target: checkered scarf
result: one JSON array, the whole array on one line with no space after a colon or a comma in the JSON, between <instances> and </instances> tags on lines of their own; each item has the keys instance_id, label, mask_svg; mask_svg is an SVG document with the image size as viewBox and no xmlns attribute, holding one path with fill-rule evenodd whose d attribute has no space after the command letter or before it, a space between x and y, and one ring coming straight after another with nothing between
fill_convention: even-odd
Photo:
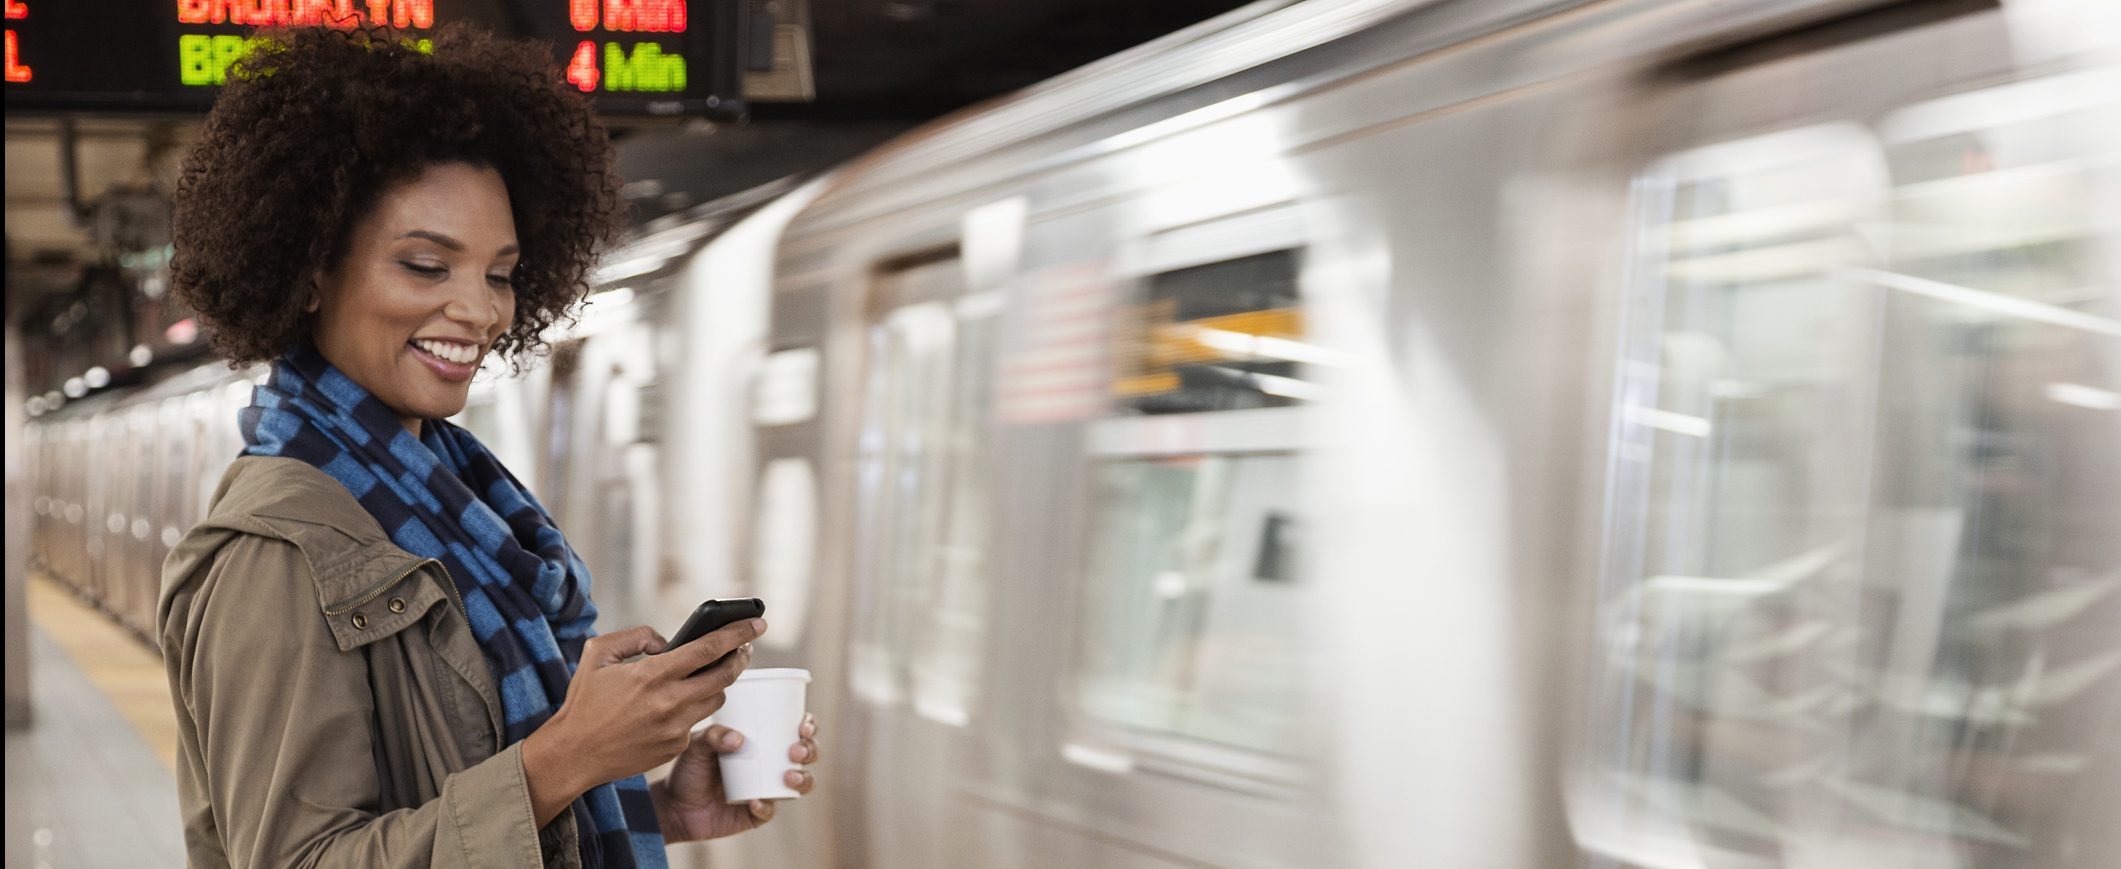
<instances>
[{"instance_id":1,"label":"checkered scarf","mask_svg":"<svg viewBox=\"0 0 2121 869\"><path fill-rule=\"evenodd\" d=\"M311 463L347 487L401 549L442 562L458 588L475 636L498 681L506 719L504 745L522 740L556 712L593 626L596 610L589 597L590 574L533 495L471 434L442 420L424 420L418 439L406 430L398 415L306 345L281 358L239 418L247 455L283 456ZM591 789L572 805L587 867L666 867L664 845L645 778L635 776Z\"/></svg>"}]
</instances>

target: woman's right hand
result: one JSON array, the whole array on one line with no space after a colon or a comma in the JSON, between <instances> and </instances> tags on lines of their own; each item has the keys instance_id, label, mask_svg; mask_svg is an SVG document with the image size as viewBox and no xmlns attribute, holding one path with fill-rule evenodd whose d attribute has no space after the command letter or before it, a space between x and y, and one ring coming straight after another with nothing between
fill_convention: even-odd
<instances>
[{"instance_id":1,"label":"woman's right hand","mask_svg":"<svg viewBox=\"0 0 2121 869\"><path fill-rule=\"evenodd\" d=\"M544 826L582 793L600 784L645 772L676 757L690 744L690 728L722 707L724 691L749 664L749 643L765 631L763 619L751 619L728 626L661 655L667 642L650 627L640 626L588 639L561 706L548 721L523 740L522 760L538 825ZM728 659L694 675L726 654Z\"/></svg>"}]
</instances>

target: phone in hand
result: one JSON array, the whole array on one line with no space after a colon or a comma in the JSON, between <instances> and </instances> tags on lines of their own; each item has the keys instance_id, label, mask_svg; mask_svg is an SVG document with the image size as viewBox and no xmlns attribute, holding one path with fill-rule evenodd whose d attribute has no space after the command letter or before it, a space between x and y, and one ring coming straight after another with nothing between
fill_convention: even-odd
<instances>
[{"instance_id":1,"label":"phone in hand","mask_svg":"<svg viewBox=\"0 0 2121 869\"><path fill-rule=\"evenodd\" d=\"M765 609L763 601L757 598L709 599L699 605L667 643L665 651L678 648L701 637L741 620L763 616ZM721 662L719 660L701 669L707 669Z\"/></svg>"}]
</instances>

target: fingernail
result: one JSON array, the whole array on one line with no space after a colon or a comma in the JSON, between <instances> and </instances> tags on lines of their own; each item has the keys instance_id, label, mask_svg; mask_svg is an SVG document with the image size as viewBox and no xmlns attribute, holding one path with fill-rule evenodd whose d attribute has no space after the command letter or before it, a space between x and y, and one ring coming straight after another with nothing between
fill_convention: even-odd
<instances>
[{"instance_id":1,"label":"fingernail","mask_svg":"<svg viewBox=\"0 0 2121 869\"><path fill-rule=\"evenodd\" d=\"M765 621L760 618L754 618L749 621L755 634L761 634L765 631L767 626Z\"/></svg>"},{"instance_id":2,"label":"fingernail","mask_svg":"<svg viewBox=\"0 0 2121 869\"><path fill-rule=\"evenodd\" d=\"M741 747L743 740L742 735L735 731L729 731L723 740L723 748L729 751L733 751Z\"/></svg>"}]
</instances>

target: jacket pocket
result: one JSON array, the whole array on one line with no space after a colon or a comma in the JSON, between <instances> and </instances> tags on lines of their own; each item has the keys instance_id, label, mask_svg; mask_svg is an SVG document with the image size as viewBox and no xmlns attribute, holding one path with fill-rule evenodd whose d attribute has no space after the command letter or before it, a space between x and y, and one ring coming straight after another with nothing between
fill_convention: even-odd
<instances>
[{"instance_id":1,"label":"jacket pocket","mask_svg":"<svg viewBox=\"0 0 2121 869\"><path fill-rule=\"evenodd\" d=\"M345 601L325 605L323 614L340 650L350 651L390 636L420 621L433 607L446 604L448 597L435 583L410 581L429 560L409 562L370 589Z\"/></svg>"}]
</instances>

